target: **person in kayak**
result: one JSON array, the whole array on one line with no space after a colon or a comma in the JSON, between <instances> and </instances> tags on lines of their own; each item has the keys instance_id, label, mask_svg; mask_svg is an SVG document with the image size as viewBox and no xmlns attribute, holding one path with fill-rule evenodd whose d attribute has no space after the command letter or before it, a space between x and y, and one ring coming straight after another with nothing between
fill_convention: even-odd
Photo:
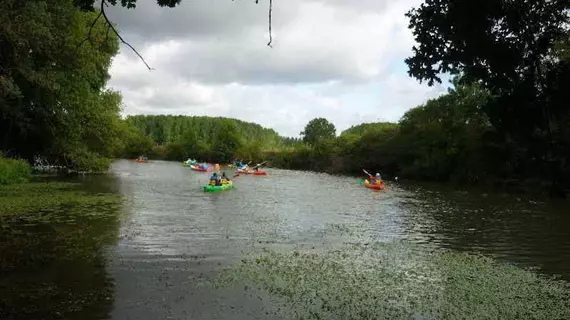
<instances>
[{"instance_id":1,"label":"person in kayak","mask_svg":"<svg viewBox=\"0 0 570 320\"><path fill-rule=\"evenodd\" d=\"M221 180L223 184L225 184L229 182L230 180L226 175L226 173L224 172L222 172Z\"/></svg>"},{"instance_id":2,"label":"person in kayak","mask_svg":"<svg viewBox=\"0 0 570 320\"><path fill-rule=\"evenodd\" d=\"M381 175L378 173L375 174L377 175L373 177L371 176L369 180L370 184L381 184L382 182Z\"/></svg>"},{"instance_id":3,"label":"person in kayak","mask_svg":"<svg viewBox=\"0 0 570 320\"><path fill-rule=\"evenodd\" d=\"M210 178L210 185L221 185L221 180L217 173L215 171L212 176Z\"/></svg>"}]
</instances>

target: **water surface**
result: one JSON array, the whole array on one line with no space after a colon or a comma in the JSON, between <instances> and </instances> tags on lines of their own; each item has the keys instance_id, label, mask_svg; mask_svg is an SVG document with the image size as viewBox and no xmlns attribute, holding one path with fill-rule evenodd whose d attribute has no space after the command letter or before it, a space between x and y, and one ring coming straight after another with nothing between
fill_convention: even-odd
<instances>
[{"instance_id":1,"label":"water surface","mask_svg":"<svg viewBox=\"0 0 570 320\"><path fill-rule=\"evenodd\" d=\"M351 244L366 245L381 242L403 241L429 247L481 253L523 267L535 267L540 274L558 276L570 281L570 238L567 231L570 219L568 202L555 202L480 192L465 192L429 185L391 183L388 191L374 192L364 188L353 178L267 168L268 176L240 176L234 179L235 190L205 194L200 188L207 182L208 174L194 172L178 163L155 161L144 164L124 160L115 163L110 175L83 178L82 183L91 192L117 192L125 197L116 214L117 219L74 220L48 224L41 228L28 229L13 219L2 219L2 227L28 231L23 235L15 235L3 240L13 248L25 248L26 252L44 251L48 248L66 248L78 246L93 253L88 260L83 254L69 255L55 254L50 261L33 263L33 269L6 270L0 284L3 295L13 292L10 286L18 282L18 293L31 294L43 283L54 287L54 294L35 299L32 295L0 304L0 310L12 318L31 319L43 310L45 318L88 319L272 319L286 316L276 310L281 307L265 290L249 290L247 295L240 286L213 288L203 281L216 278L221 270L234 265L250 254L264 248L287 254L294 250L323 252ZM81 239L94 239L89 246L75 237L57 237L47 241L53 234L41 229L74 229L74 225L83 223L92 226L83 230ZM58 315L57 303L77 304L78 308ZM36 312L17 313L24 302ZM80 308L86 299L99 299L88 308ZM45 239L38 242L27 239Z\"/></svg>"}]
</instances>

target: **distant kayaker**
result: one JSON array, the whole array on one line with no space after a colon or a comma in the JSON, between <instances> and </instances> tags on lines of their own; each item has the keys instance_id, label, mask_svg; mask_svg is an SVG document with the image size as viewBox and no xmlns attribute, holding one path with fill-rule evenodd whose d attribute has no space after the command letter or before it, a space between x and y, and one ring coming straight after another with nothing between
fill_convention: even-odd
<instances>
[{"instance_id":1,"label":"distant kayaker","mask_svg":"<svg viewBox=\"0 0 570 320\"><path fill-rule=\"evenodd\" d=\"M378 173L376 173L376 176L372 177L372 176L370 177L369 182L372 184L381 184L382 182L381 175Z\"/></svg>"}]
</instances>

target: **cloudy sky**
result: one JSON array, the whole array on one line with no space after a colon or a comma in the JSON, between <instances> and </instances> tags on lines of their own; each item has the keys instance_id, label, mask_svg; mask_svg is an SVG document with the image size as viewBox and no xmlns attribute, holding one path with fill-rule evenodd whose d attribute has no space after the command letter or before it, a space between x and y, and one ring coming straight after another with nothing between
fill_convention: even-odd
<instances>
[{"instance_id":1,"label":"cloudy sky","mask_svg":"<svg viewBox=\"0 0 570 320\"><path fill-rule=\"evenodd\" d=\"M258 5L254 0L183 0L181 6L174 8L159 8L153 0L140 0L135 11L117 7L108 9L108 16L117 24L122 36L139 51L154 70L150 72L140 60L124 45L114 61L111 70L112 78L109 85L123 93L126 114L168 114L226 116L253 122L272 128L286 136L297 136L308 121L316 117L325 117L336 125L338 132L358 123L380 121L397 121L406 111L445 91L443 86L428 87L409 77L403 60L410 55L413 42L404 13L422 0L273 0L273 48L268 48L268 0L260 0Z\"/></svg>"}]
</instances>

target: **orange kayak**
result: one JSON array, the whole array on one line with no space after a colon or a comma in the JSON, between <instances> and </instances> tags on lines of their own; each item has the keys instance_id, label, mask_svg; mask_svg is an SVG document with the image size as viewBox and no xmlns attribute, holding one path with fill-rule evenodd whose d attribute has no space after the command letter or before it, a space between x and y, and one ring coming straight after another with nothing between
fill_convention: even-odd
<instances>
[{"instance_id":1,"label":"orange kayak","mask_svg":"<svg viewBox=\"0 0 570 320\"><path fill-rule=\"evenodd\" d=\"M368 181L370 180L365 180L364 185L367 189L368 188L376 190L383 190L387 189L387 187L384 183L376 184L372 184Z\"/></svg>"}]
</instances>

